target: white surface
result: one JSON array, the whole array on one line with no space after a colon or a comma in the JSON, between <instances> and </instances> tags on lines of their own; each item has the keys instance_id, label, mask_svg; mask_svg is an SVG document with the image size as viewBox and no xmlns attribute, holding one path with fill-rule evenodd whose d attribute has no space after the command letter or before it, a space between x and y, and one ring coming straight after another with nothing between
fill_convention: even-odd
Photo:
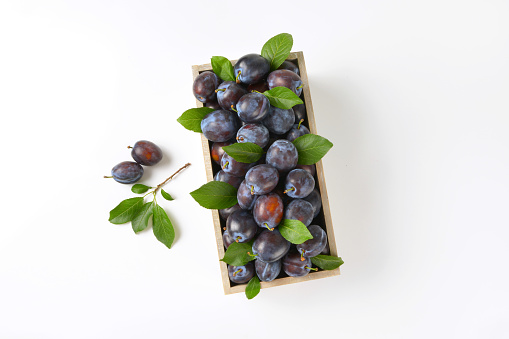
<instances>
[{"instance_id":1,"label":"white surface","mask_svg":"<svg viewBox=\"0 0 509 339\"><path fill-rule=\"evenodd\" d=\"M270 337L407 338L500 338L509 336L508 276L509 138L509 29L507 1L296 1L289 3L262 0L255 3L211 1L10 1L0 2L0 97L2 157L2 233L0 237L0 338L266 338ZM175 120L184 110L193 107L191 64L207 63L213 54L234 58L259 50L268 38L285 31L294 35L294 51L304 50L319 133L336 144L323 161L339 251L345 261L341 276L266 290L250 302L242 294L223 296L210 212L199 207L187 193L206 182L199 136L182 128ZM167 159L160 165L146 170L142 183L156 185L188 161L193 165L166 187L177 200L163 203L179 232L173 250L166 250L149 231L135 236L129 225L116 226L107 222L109 210L121 200L130 197L129 187L101 178L118 162L131 159L126 146L145 138L162 145Z\"/></svg>"}]
</instances>

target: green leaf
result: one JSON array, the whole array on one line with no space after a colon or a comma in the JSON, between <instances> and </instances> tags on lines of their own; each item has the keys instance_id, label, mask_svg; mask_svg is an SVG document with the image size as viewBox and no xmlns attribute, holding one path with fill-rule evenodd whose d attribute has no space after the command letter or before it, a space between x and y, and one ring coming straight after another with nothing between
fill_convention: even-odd
<instances>
[{"instance_id":1,"label":"green leaf","mask_svg":"<svg viewBox=\"0 0 509 339\"><path fill-rule=\"evenodd\" d=\"M151 187L141 184L136 184L132 186L131 190L133 193L140 194L144 193L153 187Z\"/></svg>"},{"instance_id":2,"label":"green leaf","mask_svg":"<svg viewBox=\"0 0 509 339\"><path fill-rule=\"evenodd\" d=\"M157 205L154 206L153 223L153 230L154 234L158 240L164 244L170 249L175 238L175 232L172 224L169 218L164 209Z\"/></svg>"},{"instance_id":3,"label":"green leaf","mask_svg":"<svg viewBox=\"0 0 509 339\"><path fill-rule=\"evenodd\" d=\"M260 291L261 286L260 281L256 274L251 279L247 285L245 290L246 298L251 299L258 295Z\"/></svg>"},{"instance_id":4,"label":"green leaf","mask_svg":"<svg viewBox=\"0 0 509 339\"><path fill-rule=\"evenodd\" d=\"M146 202L142 207L136 215L132 220L131 222L134 233L138 233L142 231L147 228L148 224L148 222L153 213L153 202Z\"/></svg>"},{"instance_id":5,"label":"green leaf","mask_svg":"<svg viewBox=\"0 0 509 339\"><path fill-rule=\"evenodd\" d=\"M308 240L313 238L313 237L307 228L300 220L285 219L279 224L278 228L281 234L285 239L294 244L300 244Z\"/></svg>"},{"instance_id":6,"label":"green leaf","mask_svg":"<svg viewBox=\"0 0 509 339\"><path fill-rule=\"evenodd\" d=\"M334 146L331 142L325 138L318 135L312 134L307 134L297 138L292 142L297 149L298 153L298 164L303 165L311 165L316 163Z\"/></svg>"},{"instance_id":7,"label":"green leaf","mask_svg":"<svg viewBox=\"0 0 509 339\"><path fill-rule=\"evenodd\" d=\"M298 104L303 104L303 102L293 91L286 87L280 87L276 87L263 93L268 99L271 105L283 109L289 109Z\"/></svg>"},{"instance_id":8,"label":"green leaf","mask_svg":"<svg viewBox=\"0 0 509 339\"><path fill-rule=\"evenodd\" d=\"M220 78L225 81L235 81L234 69L231 62L226 58L221 56L213 56L211 59L211 63L213 70L214 73Z\"/></svg>"},{"instance_id":9,"label":"green leaf","mask_svg":"<svg viewBox=\"0 0 509 339\"><path fill-rule=\"evenodd\" d=\"M161 190L161 194L163 197L164 198L169 201L171 201L175 199L168 193L162 189Z\"/></svg>"},{"instance_id":10,"label":"green leaf","mask_svg":"<svg viewBox=\"0 0 509 339\"><path fill-rule=\"evenodd\" d=\"M322 269L327 270L332 270L337 268L343 264L344 262L341 257L337 257L325 255L318 255L316 256L311 258L312 263Z\"/></svg>"},{"instance_id":11,"label":"green leaf","mask_svg":"<svg viewBox=\"0 0 509 339\"><path fill-rule=\"evenodd\" d=\"M214 109L207 107L201 107L199 108L192 108L185 111L177 120L181 125L187 129L198 133L202 133L201 126L201 122L205 116L209 113L214 111Z\"/></svg>"},{"instance_id":12,"label":"green leaf","mask_svg":"<svg viewBox=\"0 0 509 339\"><path fill-rule=\"evenodd\" d=\"M273 37L266 42L262 48L261 55L270 62L271 67L271 71L276 69L286 60L289 55L293 45L293 38L290 34L286 33L282 33Z\"/></svg>"},{"instance_id":13,"label":"green leaf","mask_svg":"<svg viewBox=\"0 0 509 339\"><path fill-rule=\"evenodd\" d=\"M257 258L253 255L248 254L248 252L252 252L252 242L242 243L233 242L228 248L225 253L224 257L220 260L230 265L235 266L243 266L249 262Z\"/></svg>"},{"instance_id":14,"label":"green leaf","mask_svg":"<svg viewBox=\"0 0 509 339\"><path fill-rule=\"evenodd\" d=\"M246 163L252 163L258 161L261 157L265 151L258 145L253 143L247 142L245 143L235 143L229 146L223 146L223 150L234 159L239 162Z\"/></svg>"},{"instance_id":15,"label":"green leaf","mask_svg":"<svg viewBox=\"0 0 509 339\"><path fill-rule=\"evenodd\" d=\"M110 214L109 221L114 224L122 224L131 221L141 208L142 207L144 198L142 197L136 197L124 200L112 210L111 209Z\"/></svg>"},{"instance_id":16,"label":"green leaf","mask_svg":"<svg viewBox=\"0 0 509 339\"><path fill-rule=\"evenodd\" d=\"M210 209L223 209L231 207L237 203L237 189L233 186L227 183L218 181L212 181L205 184L196 190L189 194L203 207Z\"/></svg>"}]
</instances>

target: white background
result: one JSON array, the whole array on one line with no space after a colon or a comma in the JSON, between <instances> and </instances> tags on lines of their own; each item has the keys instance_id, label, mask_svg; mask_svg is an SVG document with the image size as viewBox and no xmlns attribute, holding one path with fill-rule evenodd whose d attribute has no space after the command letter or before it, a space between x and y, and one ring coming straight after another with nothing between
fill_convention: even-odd
<instances>
[{"instance_id":1,"label":"white background","mask_svg":"<svg viewBox=\"0 0 509 339\"><path fill-rule=\"evenodd\" d=\"M1 137L0 338L267 338L271 337L406 338L507 338L509 334L508 212L509 208L509 3L505 1L253 1L4 1L0 2L0 87ZM258 297L248 302L243 294L223 295L210 211L200 208L188 194L206 181L199 135L186 130L175 121L182 112L194 106L191 65L207 63L214 54L234 58L260 50L265 41L282 31L294 35L294 51L304 50L318 131L335 145L323 161L339 253L345 261L339 277L262 290ZM132 196L128 187L103 178L117 162L131 159L126 146L145 138L162 146L166 158L160 165L147 169L142 183L156 185L188 161L193 165L165 187L177 200L161 203L176 225L178 236L170 251L148 231L135 236L129 225L110 225L107 214L119 201Z\"/></svg>"}]
</instances>

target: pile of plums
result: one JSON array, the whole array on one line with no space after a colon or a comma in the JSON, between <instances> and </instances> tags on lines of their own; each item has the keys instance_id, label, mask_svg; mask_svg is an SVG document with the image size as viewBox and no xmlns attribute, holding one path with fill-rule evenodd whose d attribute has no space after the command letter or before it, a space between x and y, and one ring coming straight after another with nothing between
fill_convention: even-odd
<instances>
[{"instance_id":1,"label":"pile of plums","mask_svg":"<svg viewBox=\"0 0 509 339\"><path fill-rule=\"evenodd\" d=\"M222 81L213 71L204 71L197 76L193 84L193 94L207 107L216 109L204 117L201 123L202 132L209 141L214 167L214 180L226 182L237 188L238 204L226 209L219 210L223 228L223 243L226 248L234 242L253 242L252 250L257 259L243 266L228 266L230 281L240 284L248 282L256 273L261 281L271 281L279 277L290 276L297 277L307 275L312 267L310 257L328 253L327 236L323 227L325 223L321 207L321 196L316 184L316 165L298 165L298 152L292 141L308 132L305 105L301 104L289 109L283 109L272 106L263 92L281 86L289 88L299 97L302 93L302 81L299 75L299 67L288 59L277 70L270 72L269 61L257 54L248 54L237 61L234 67L235 81ZM222 147L237 143L251 142L263 148L266 152L260 160L254 163L238 162L225 152ZM282 236L277 227L283 219L299 220L307 226L313 238L299 245L293 245Z\"/></svg>"},{"instance_id":2,"label":"pile of plums","mask_svg":"<svg viewBox=\"0 0 509 339\"><path fill-rule=\"evenodd\" d=\"M111 169L111 177L116 181L125 184L130 184L138 181L143 176L144 170L142 166L152 166L160 162L163 155L161 150L157 145L152 142L144 140L139 140L132 148L131 155L135 161L125 161L118 164Z\"/></svg>"}]
</instances>

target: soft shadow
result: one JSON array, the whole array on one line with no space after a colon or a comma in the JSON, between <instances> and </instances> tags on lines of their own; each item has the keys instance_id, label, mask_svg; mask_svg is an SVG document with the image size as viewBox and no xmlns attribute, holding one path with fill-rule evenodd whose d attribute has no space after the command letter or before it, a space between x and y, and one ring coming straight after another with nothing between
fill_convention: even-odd
<instances>
[{"instance_id":1,"label":"soft shadow","mask_svg":"<svg viewBox=\"0 0 509 339\"><path fill-rule=\"evenodd\" d=\"M374 113L367 105L369 93L363 92L362 84L351 82L346 79L327 77L313 77L310 86L318 133L333 142L334 146L323 159L327 190L334 228L334 232L339 256L343 257L346 266L350 262L356 264L356 281L383 272L385 262L379 262L374 268L372 260L389 249L389 239L370 214L375 208L377 203L376 197L384 196L379 191L384 181L377 166L381 166L373 156L373 149L376 138L369 135L368 131L374 124L367 124Z\"/></svg>"}]
</instances>

